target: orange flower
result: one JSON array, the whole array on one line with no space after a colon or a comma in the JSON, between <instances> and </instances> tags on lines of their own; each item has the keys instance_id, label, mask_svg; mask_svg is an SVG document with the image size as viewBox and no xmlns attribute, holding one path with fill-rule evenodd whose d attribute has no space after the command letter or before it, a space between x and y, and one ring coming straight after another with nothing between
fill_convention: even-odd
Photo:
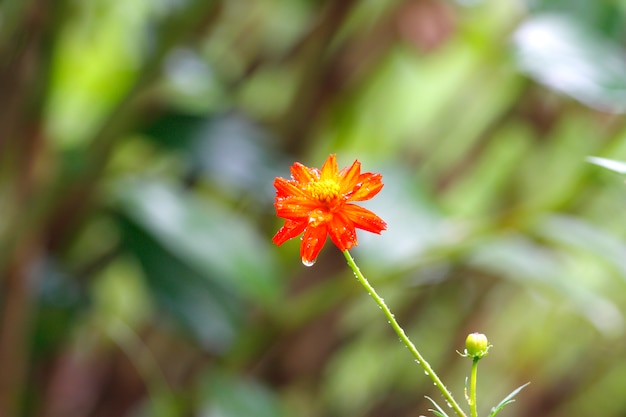
<instances>
[{"instance_id":1,"label":"orange flower","mask_svg":"<svg viewBox=\"0 0 626 417\"><path fill-rule=\"evenodd\" d=\"M277 190L275 204L277 216L286 219L283 226L273 238L273 242L278 245L303 233L301 248L301 257L304 264L309 266L314 263L328 236L342 252L357 245L356 227L378 234L386 229L386 223L374 213L350 202L368 200L375 196L383 187L381 174L375 173L360 173L361 163L357 160L350 166L339 171L335 155L331 154L320 169L307 167L297 162L291 168L292 179L276 178L273 184Z\"/></svg>"}]
</instances>

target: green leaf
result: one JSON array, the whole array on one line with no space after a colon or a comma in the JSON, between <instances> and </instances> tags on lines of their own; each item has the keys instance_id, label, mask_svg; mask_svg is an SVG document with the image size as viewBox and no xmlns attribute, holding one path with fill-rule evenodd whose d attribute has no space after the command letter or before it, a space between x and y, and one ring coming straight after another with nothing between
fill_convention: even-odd
<instances>
[{"instance_id":1,"label":"green leaf","mask_svg":"<svg viewBox=\"0 0 626 417\"><path fill-rule=\"evenodd\" d=\"M557 13L564 14L574 19L577 23L591 27L600 32L618 41L623 33L623 9L621 0L592 1L584 0L535 0L527 2L530 14Z\"/></svg>"},{"instance_id":2,"label":"green leaf","mask_svg":"<svg viewBox=\"0 0 626 417\"><path fill-rule=\"evenodd\" d=\"M445 412L431 397L425 396L436 408L436 410L432 409L430 409L428 410L432 412L438 417L449 417Z\"/></svg>"},{"instance_id":3,"label":"green leaf","mask_svg":"<svg viewBox=\"0 0 626 417\"><path fill-rule=\"evenodd\" d=\"M201 410L199 414L209 416L232 417L279 417L283 415L276 394L260 382L250 378L245 378L228 374L219 370L212 370L210 377L206 377L199 385L199 395L202 400Z\"/></svg>"},{"instance_id":4,"label":"green leaf","mask_svg":"<svg viewBox=\"0 0 626 417\"><path fill-rule=\"evenodd\" d=\"M230 347L243 321L242 313L243 309L241 299L215 280L205 276L169 251L145 229L128 220L120 220L122 226L124 245L138 260L143 270L151 295L161 311L175 320L181 328L198 341L201 346L211 352L224 352Z\"/></svg>"},{"instance_id":5,"label":"green leaf","mask_svg":"<svg viewBox=\"0 0 626 417\"><path fill-rule=\"evenodd\" d=\"M619 161L611 159L592 156L590 156L585 159L591 163L621 174L626 174L626 162Z\"/></svg>"},{"instance_id":6,"label":"green leaf","mask_svg":"<svg viewBox=\"0 0 626 417\"><path fill-rule=\"evenodd\" d=\"M545 217L537 223L536 230L539 236L554 244L576 251L581 254L586 254L594 256L603 263L610 266L619 272L619 276L626 279L626 259L623 255L626 251L626 243L612 230L583 218L573 216L553 214Z\"/></svg>"},{"instance_id":7,"label":"green leaf","mask_svg":"<svg viewBox=\"0 0 626 417\"><path fill-rule=\"evenodd\" d=\"M53 258L44 258L39 267L39 274L38 301L36 313L34 319L33 342L33 353L37 355L49 355L57 350L64 343L77 319L89 304L88 297L71 275Z\"/></svg>"},{"instance_id":8,"label":"green leaf","mask_svg":"<svg viewBox=\"0 0 626 417\"><path fill-rule=\"evenodd\" d=\"M143 133L160 145L169 150L181 151L185 151L191 147L195 141L197 141L202 128L209 123L211 119L192 114L180 113L167 113L148 126Z\"/></svg>"},{"instance_id":9,"label":"green leaf","mask_svg":"<svg viewBox=\"0 0 626 417\"><path fill-rule=\"evenodd\" d=\"M124 212L131 221L151 235L164 250L202 275L237 293L240 293L257 301L270 304L277 299L279 292L275 259L268 240L258 235L254 227L241 216L237 215L217 202L206 199L201 200L183 189L159 181L128 181L119 188L120 204Z\"/></svg>"},{"instance_id":10,"label":"green leaf","mask_svg":"<svg viewBox=\"0 0 626 417\"><path fill-rule=\"evenodd\" d=\"M497 415L506 405L511 403L515 401L514 398L521 390L530 384L530 382L529 382L525 384L524 384L513 391L498 404L497 406L493 407L489 416L489 417L493 417Z\"/></svg>"},{"instance_id":11,"label":"green leaf","mask_svg":"<svg viewBox=\"0 0 626 417\"><path fill-rule=\"evenodd\" d=\"M234 114L216 114L209 117L201 117L193 114L171 113L160 118L144 132L163 148L177 152L183 158L187 171L187 179L196 179L201 178L210 182L235 198L253 199L260 204L267 204L274 192L272 185L273 179L288 172L288 165L275 147L271 137L267 132L243 116Z\"/></svg>"},{"instance_id":12,"label":"green leaf","mask_svg":"<svg viewBox=\"0 0 626 417\"><path fill-rule=\"evenodd\" d=\"M539 82L555 90L568 95L590 107L604 111L619 113L626 111L626 62L623 49L609 38L569 17L556 13L546 13L534 17L521 25L514 36L517 59L520 69Z\"/></svg>"},{"instance_id":13,"label":"green leaf","mask_svg":"<svg viewBox=\"0 0 626 417\"><path fill-rule=\"evenodd\" d=\"M125 247L139 260L154 298L162 309L178 320L180 324L199 340L204 347L212 351L222 352L231 345L243 321L246 310L245 300L268 306L275 302L280 292L276 265L269 246L241 216L237 216L216 202L200 199L185 190L157 181L128 181L118 188L119 204L123 214L120 220Z\"/></svg>"},{"instance_id":14,"label":"green leaf","mask_svg":"<svg viewBox=\"0 0 626 417\"><path fill-rule=\"evenodd\" d=\"M584 317L600 331L612 331L613 323L621 323L621 315L614 302L605 296L592 289L581 286L582 278L577 275L584 271L574 270L565 262L562 250L538 242L520 234L508 233L497 237L493 236L489 239L485 239L480 245L473 249L470 260L471 265L515 282L525 287L537 289L545 294L568 303L576 313ZM602 312L603 316L597 313Z\"/></svg>"}]
</instances>

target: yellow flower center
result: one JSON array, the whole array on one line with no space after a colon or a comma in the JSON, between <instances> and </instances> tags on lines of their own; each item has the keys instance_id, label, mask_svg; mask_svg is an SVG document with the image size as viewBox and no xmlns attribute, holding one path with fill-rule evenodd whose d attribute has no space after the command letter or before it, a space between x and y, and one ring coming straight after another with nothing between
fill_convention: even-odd
<instances>
[{"instance_id":1,"label":"yellow flower center","mask_svg":"<svg viewBox=\"0 0 626 417\"><path fill-rule=\"evenodd\" d=\"M312 182L307 185L307 189L313 198L323 203L328 203L332 201L338 197L340 193L340 186L335 180L326 179L315 182Z\"/></svg>"}]
</instances>

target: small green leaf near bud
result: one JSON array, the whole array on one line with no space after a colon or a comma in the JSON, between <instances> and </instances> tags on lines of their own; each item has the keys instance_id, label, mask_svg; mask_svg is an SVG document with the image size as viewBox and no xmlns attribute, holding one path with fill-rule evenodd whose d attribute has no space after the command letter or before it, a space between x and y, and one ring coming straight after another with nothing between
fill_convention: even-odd
<instances>
[{"instance_id":1,"label":"small green leaf near bud","mask_svg":"<svg viewBox=\"0 0 626 417\"><path fill-rule=\"evenodd\" d=\"M466 341L466 345L465 356L471 357L475 359L479 359L486 355L488 351L491 346L488 341L487 337L481 333L472 333L467 336Z\"/></svg>"}]
</instances>

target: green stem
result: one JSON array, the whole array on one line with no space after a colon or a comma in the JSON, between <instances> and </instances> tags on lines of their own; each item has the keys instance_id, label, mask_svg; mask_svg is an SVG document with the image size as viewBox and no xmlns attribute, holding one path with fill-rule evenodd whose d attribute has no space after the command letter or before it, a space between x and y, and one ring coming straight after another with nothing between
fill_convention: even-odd
<instances>
[{"instance_id":1,"label":"green stem","mask_svg":"<svg viewBox=\"0 0 626 417\"><path fill-rule=\"evenodd\" d=\"M476 356L473 360L470 381L470 407L471 417L477 417L477 399L476 401L477 393L476 395L477 370L478 362L480 358Z\"/></svg>"},{"instance_id":2,"label":"green stem","mask_svg":"<svg viewBox=\"0 0 626 417\"><path fill-rule=\"evenodd\" d=\"M396 320L393 314L383 300L377 293L360 271L354 260L348 250L344 250L343 252L348 264L353 271L356 277L381 309L392 327L401 340L414 357L419 365L421 366L434 383L448 403L454 410L459 417L466 417L466 415L454 399L451 394L434 371L426 360L422 356L401 327Z\"/></svg>"}]
</instances>

